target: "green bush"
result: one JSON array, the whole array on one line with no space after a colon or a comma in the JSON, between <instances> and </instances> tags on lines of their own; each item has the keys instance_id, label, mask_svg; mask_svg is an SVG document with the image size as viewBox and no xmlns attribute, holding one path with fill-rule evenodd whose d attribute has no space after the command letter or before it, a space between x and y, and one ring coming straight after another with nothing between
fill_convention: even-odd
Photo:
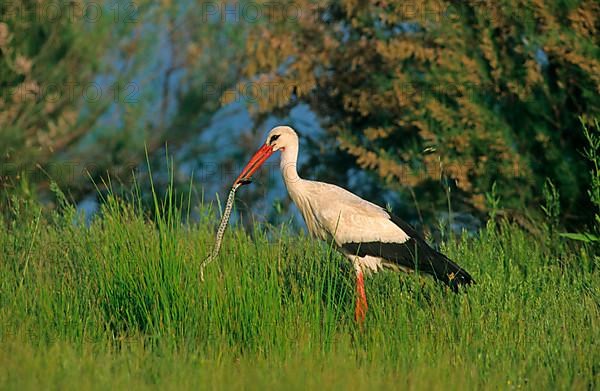
<instances>
[{"instance_id":1,"label":"green bush","mask_svg":"<svg viewBox=\"0 0 600 391\"><path fill-rule=\"evenodd\" d=\"M367 169L382 187L396 191L409 187L418 193L421 210L431 213L445 208L445 186L439 186L448 177L452 190L452 203L456 210L486 211L485 195L495 182L506 213L524 216L539 208L544 180L551 178L561 196L561 207L570 224L588 222L586 190L588 186L587 163L579 154L586 142L579 131L579 116L587 124L600 115L600 7L596 1L461 1L385 2L328 1L316 3L307 0L295 3L303 16L265 25L249 39L247 75L278 85L284 85L295 92L280 99L262 99L256 107L260 113L284 113L299 103L307 103L318 115L327 134L311 162L317 172L327 163L321 177L340 182L348 181L353 168ZM407 211L414 210L409 192L405 192Z\"/></svg>"}]
</instances>

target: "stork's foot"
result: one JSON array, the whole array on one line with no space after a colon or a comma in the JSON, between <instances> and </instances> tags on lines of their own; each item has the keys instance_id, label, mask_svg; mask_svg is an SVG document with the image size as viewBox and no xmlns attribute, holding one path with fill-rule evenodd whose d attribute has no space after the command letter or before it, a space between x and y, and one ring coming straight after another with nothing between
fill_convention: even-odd
<instances>
[{"instance_id":1,"label":"stork's foot","mask_svg":"<svg viewBox=\"0 0 600 391\"><path fill-rule=\"evenodd\" d=\"M363 273L362 271L357 271L357 276L356 285L357 295L355 311L355 321L361 326L366 317L368 306L366 298Z\"/></svg>"}]
</instances>

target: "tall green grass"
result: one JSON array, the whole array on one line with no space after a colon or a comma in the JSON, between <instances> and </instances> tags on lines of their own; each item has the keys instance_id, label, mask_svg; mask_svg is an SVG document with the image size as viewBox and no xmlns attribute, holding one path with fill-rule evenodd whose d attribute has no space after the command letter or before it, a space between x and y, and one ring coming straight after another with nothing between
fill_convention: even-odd
<instances>
[{"instance_id":1,"label":"tall green grass","mask_svg":"<svg viewBox=\"0 0 600 391\"><path fill-rule=\"evenodd\" d=\"M477 282L467 293L454 294L427 278L383 272L366 279L370 309L363 329L353 322L354 276L347 262L328 246L289 232L286 227L258 226L251 232L234 227L227 232L219 260L207 267L204 284L199 281L199 264L211 249L217 220L209 207L201 206L199 223L185 223L181 217L187 201L168 193L163 199L155 198L155 210L147 214L139 204L108 195L99 214L88 226L70 205L63 201L61 211L47 215L34 204L15 206L13 216L1 222L5 228L0 231L0 382L2 388L168 388L172 389L205 387L229 389L281 388L302 389L319 385L329 388L460 389L597 389L600 385L600 262L590 246L572 246L552 232L535 238L509 224L490 224L475 238L462 237L447 243L443 250L472 273Z\"/></svg>"}]
</instances>

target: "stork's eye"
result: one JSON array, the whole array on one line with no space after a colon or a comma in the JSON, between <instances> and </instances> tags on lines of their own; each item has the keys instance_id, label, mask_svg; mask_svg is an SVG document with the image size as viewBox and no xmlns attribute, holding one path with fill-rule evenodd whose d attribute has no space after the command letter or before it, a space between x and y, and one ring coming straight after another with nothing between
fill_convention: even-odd
<instances>
[{"instance_id":1,"label":"stork's eye","mask_svg":"<svg viewBox=\"0 0 600 391\"><path fill-rule=\"evenodd\" d=\"M268 142L269 146L270 145L280 137L280 135L272 135Z\"/></svg>"}]
</instances>

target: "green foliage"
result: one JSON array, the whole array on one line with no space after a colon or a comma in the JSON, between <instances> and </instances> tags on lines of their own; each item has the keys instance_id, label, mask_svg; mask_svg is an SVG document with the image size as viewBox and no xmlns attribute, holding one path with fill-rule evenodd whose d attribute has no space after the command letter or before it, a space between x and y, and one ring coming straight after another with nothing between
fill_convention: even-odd
<instances>
[{"instance_id":1,"label":"green foliage","mask_svg":"<svg viewBox=\"0 0 600 391\"><path fill-rule=\"evenodd\" d=\"M250 235L236 226L227 232L220 258L206 269L204 284L198 280L198 267L212 247L216 211L209 205L200 205L201 222L187 226L178 217L186 207L185 198L156 198L156 211L151 218L140 208L108 194L101 213L87 226L67 212L52 217L15 211L0 234L0 366L0 387L7 388L87 387L92 388L232 388L281 387L461 389L504 388L557 389L592 389L597 386L600 357L596 342L600 336L600 284L598 260L583 247L579 252L565 251L550 238L531 240L531 236L505 221L483 230L477 238L464 237L443 247L443 251L469 270L478 282L464 294L453 294L427 278L384 272L366 278L370 309L363 330L353 322L354 281L351 267L342 256L308 238L290 234L285 227L256 226Z\"/></svg>"},{"instance_id":2,"label":"green foliage","mask_svg":"<svg viewBox=\"0 0 600 391\"><path fill-rule=\"evenodd\" d=\"M600 242L600 237L590 233L584 233L562 233L560 234L561 236L569 239L576 240L581 242L590 243Z\"/></svg>"},{"instance_id":3,"label":"green foliage","mask_svg":"<svg viewBox=\"0 0 600 391\"><path fill-rule=\"evenodd\" d=\"M486 198L488 212L489 216L489 220L494 221L500 209L501 198L498 194L496 183L494 182L491 187L491 191L485 194Z\"/></svg>"},{"instance_id":4,"label":"green foliage","mask_svg":"<svg viewBox=\"0 0 600 391\"><path fill-rule=\"evenodd\" d=\"M548 178L544 184L542 192L544 199L544 203L541 207L544 213L546 218L550 223L552 227L556 227L559 221L560 213L560 196L553 182Z\"/></svg>"},{"instance_id":5,"label":"green foliage","mask_svg":"<svg viewBox=\"0 0 600 391\"><path fill-rule=\"evenodd\" d=\"M595 126L591 127L591 130L587 127L585 123L582 123L584 133L588 146L585 150L584 156L592 163L592 168L590 172L591 181L588 193L591 201L596 208L596 212L595 217L596 223L600 225L600 125L597 118L594 123Z\"/></svg>"},{"instance_id":6,"label":"green foliage","mask_svg":"<svg viewBox=\"0 0 600 391\"><path fill-rule=\"evenodd\" d=\"M552 178L559 193L564 214L578 218L580 223L589 219L581 205L589 204L584 192L587 187L586 163L579 155L585 141L577 131L580 115L587 124L600 113L600 7L596 1L545 2L537 1L479 1L359 2L352 0L315 2L308 0L296 2L305 17L295 21L268 24L258 31L249 43L248 75L295 88L286 100L265 100L260 106L263 113L284 112L300 102L308 104L320 117L327 134L321 148L311 162L320 170L319 162L331 164L327 169L328 175L344 178L349 169L359 168L370 171L382 187L393 190L411 186L420 197L423 212L445 210L445 190L439 186L440 178L447 176L453 180L452 202L455 209L476 212L486 212L485 195L495 182L507 213L522 216L524 210L536 210L542 199L541 189L546 178Z\"/></svg>"},{"instance_id":7,"label":"green foliage","mask_svg":"<svg viewBox=\"0 0 600 391\"><path fill-rule=\"evenodd\" d=\"M35 2L18 0L2 3L2 18L0 22L0 111L0 143L2 147L0 159L0 210L4 210L10 193L19 194L25 180L36 197L40 187L47 188L49 175L54 175L57 182L72 183L82 167L73 161L62 163L57 157L65 158L64 151L71 150L87 135L93 131L97 120L107 109L111 102L109 86L96 84L97 76L108 68L102 61L111 50L115 51L114 44L123 42L133 25L114 20L107 4L72 1ZM116 0L112 7L122 7L124 2ZM75 159L76 153L70 156Z\"/></svg>"},{"instance_id":8,"label":"green foliage","mask_svg":"<svg viewBox=\"0 0 600 391\"><path fill-rule=\"evenodd\" d=\"M594 230L596 233L600 232L600 126L597 120L595 120L595 126L590 130L583 122L583 131L588 145L584 152L584 156L589 160L592 166L589 173L590 177L590 183L588 193L591 203L595 206L594 222L595 220ZM582 233L562 233L561 236L578 241L589 243L596 243L600 242L600 237L596 234L588 232Z\"/></svg>"},{"instance_id":9,"label":"green foliage","mask_svg":"<svg viewBox=\"0 0 600 391\"><path fill-rule=\"evenodd\" d=\"M94 191L89 176L98 184L109 174L116 183L128 189L132 186L132 171L143 164L145 142L153 160L160 160L152 154L167 143L176 146L198 135L221 105L217 91L225 90L238 80L240 59L245 28L218 20L208 20L207 5L194 0L176 2L126 1L87 2L83 0L42 2L19 0L2 4L0 27L0 121L0 211L5 211L9 193L18 193L21 181L26 178L34 196L44 200L51 199L50 183L57 182L73 200L80 200ZM188 152L196 158L198 150Z\"/></svg>"}]
</instances>

